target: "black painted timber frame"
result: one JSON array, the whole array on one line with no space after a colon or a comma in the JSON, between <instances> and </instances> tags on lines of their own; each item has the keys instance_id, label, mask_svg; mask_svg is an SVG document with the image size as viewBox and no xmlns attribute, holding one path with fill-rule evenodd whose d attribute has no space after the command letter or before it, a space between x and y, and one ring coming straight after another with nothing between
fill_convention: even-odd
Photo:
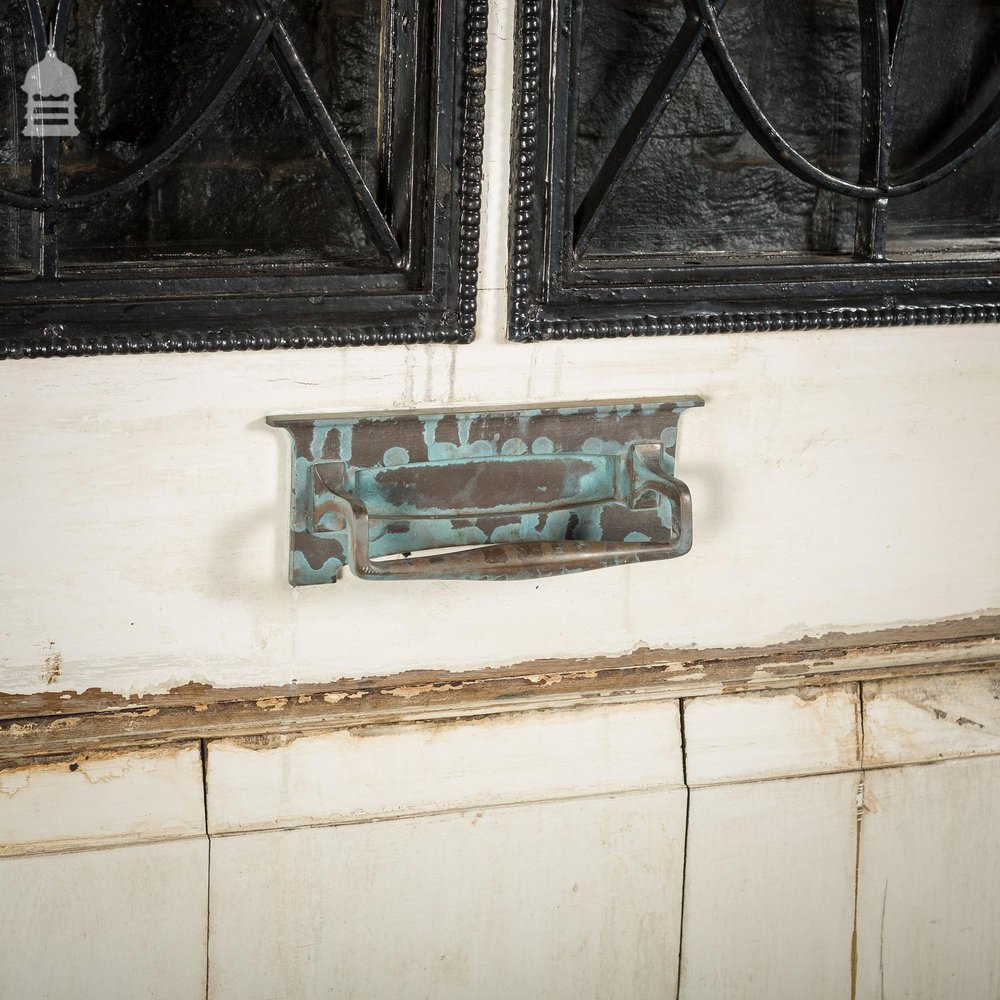
<instances>
[{"instance_id":1,"label":"black painted timber frame","mask_svg":"<svg viewBox=\"0 0 1000 1000\"><path fill-rule=\"evenodd\" d=\"M394 84L392 114L408 115L416 154L411 183L406 192L383 192L382 202L415 202L392 233L387 211L367 189L308 77L296 95L333 167L347 180L367 218L362 220L382 252L385 266L369 273L332 268L269 268L236 262L207 266L196 276L165 277L161 266L147 278L133 264L126 275L63 275L44 250L46 220L73 207L58 204L59 138L37 139L41 161L35 194L27 198L6 192L36 216L35 272L31 280L0 280L0 358L18 358L186 351L235 350L469 341L474 337L479 236L487 32L487 0L435 0L427 5L401 0L384 4L387 18L420 23L424 61L411 75L419 84ZM244 62L268 47L292 88L305 72L281 23L281 0L247 0L252 20L243 30ZM223 105L243 72L232 56L215 98L206 88L203 106L192 110L193 117L162 137L151 154L182 150ZM25 5L39 59L53 39L57 55L64 44L71 0L60 0L47 24L39 0L15 0ZM157 168L154 162L123 181L132 186ZM398 56L413 61L412 50Z\"/></svg>"},{"instance_id":2,"label":"black painted timber frame","mask_svg":"<svg viewBox=\"0 0 1000 1000\"><path fill-rule=\"evenodd\" d=\"M893 48L902 41L913 0L860 0L862 74L867 92L859 177L855 183L822 174L782 140L743 85L726 49L719 18L724 0L684 0L688 20L672 47L691 46L668 68L669 52L596 180L578 208L571 203L572 142L582 29L581 0L518 0L511 191L508 337L516 341L950 323L1000 322L1000 260L986 253L963 259L885 260L884 202L944 178L1000 133L1000 94L956 141L927 163L924 177L888 178L888 151L892 133ZM590 238L596 201L614 192L666 103L667 75L684 76L683 60L705 57L722 92L753 138L790 173L818 186L862 199L854 254L840 259L795 261L784 259L695 263L660 258L584 257L580 249Z\"/></svg>"}]
</instances>

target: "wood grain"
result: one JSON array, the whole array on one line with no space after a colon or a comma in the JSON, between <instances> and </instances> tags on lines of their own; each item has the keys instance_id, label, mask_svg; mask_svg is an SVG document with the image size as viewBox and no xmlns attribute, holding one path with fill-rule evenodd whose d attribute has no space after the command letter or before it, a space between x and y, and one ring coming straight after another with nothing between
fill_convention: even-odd
<instances>
[{"instance_id":1,"label":"wood grain","mask_svg":"<svg viewBox=\"0 0 1000 1000\"><path fill-rule=\"evenodd\" d=\"M1000 993L1000 906L1000 758L988 757L873 771L865 775L864 811L861 827L858 911L858 1000L943 1000L995 1000Z\"/></svg>"},{"instance_id":2,"label":"wood grain","mask_svg":"<svg viewBox=\"0 0 1000 1000\"><path fill-rule=\"evenodd\" d=\"M0 859L0 996L5 1000L200 1000L206 997L208 842L204 838L62 854Z\"/></svg>"},{"instance_id":3,"label":"wood grain","mask_svg":"<svg viewBox=\"0 0 1000 1000\"><path fill-rule=\"evenodd\" d=\"M987 670L979 672L885 680L864 683L865 766L874 767L977 755L1000 754L1000 670Z\"/></svg>"},{"instance_id":4,"label":"wood grain","mask_svg":"<svg viewBox=\"0 0 1000 1000\"><path fill-rule=\"evenodd\" d=\"M857 774L840 774L699 788L691 791L684 910L680 1000L845 1000L850 996L851 958L855 878Z\"/></svg>"},{"instance_id":5,"label":"wood grain","mask_svg":"<svg viewBox=\"0 0 1000 1000\"><path fill-rule=\"evenodd\" d=\"M341 822L667 786L680 787L683 783L678 705L675 701L649 704L586 708L553 712L539 712L464 721L362 728L318 736L209 742L207 773L209 830L212 834Z\"/></svg>"},{"instance_id":6,"label":"wood grain","mask_svg":"<svg viewBox=\"0 0 1000 1000\"><path fill-rule=\"evenodd\" d=\"M509 1000L523 997L550 1000L660 1000L675 996L683 854L685 792L670 790L343 826L229 836L214 840L212 854L210 997L214 1000L307 1000L326 995L345 1000L404 997L410 1000Z\"/></svg>"},{"instance_id":7,"label":"wood grain","mask_svg":"<svg viewBox=\"0 0 1000 1000\"><path fill-rule=\"evenodd\" d=\"M857 685L833 685L826 687L804 687L789 691L775 691L693 699L685 702L684 715L686 774L689 785L694 786L853 770L859 768L859 701Z\"/></svg>"},{"instance_id":8,"label":"wood grain","mask_svg":"<svg viewBox=\"0 0 1000 1000\"><path fill-rule=\"evenodd\" d=\"M360 724L461 717L544 708L562 708L594 702L631 702L799 687L851 681L996 668L1000 662L997 618L941 622L933 627L886 629L862 637L839 634L764 647L722 650L641 651L621 657L591 657L585 660L540 660L503 670L479 670L445 675L434 671L411 671L385 678L225 689L190 682L163 694L126 698L100 689L77 696L67 693L0 697L0 759L10 760L178 740L203 739L355 726Z\"/></svg>"},{"instance_id":9,"label":"wood grain","mask_svg":"<svg viewBox=\"0 0 1000 1000\"><path fill-rule=\"evenodd\" d=\"M200 747L189 743L121 754L72 756L54 762L0 771L0 856L53 852L201 836L205 835L205 816Z\"/></svg>"}]
</instances>

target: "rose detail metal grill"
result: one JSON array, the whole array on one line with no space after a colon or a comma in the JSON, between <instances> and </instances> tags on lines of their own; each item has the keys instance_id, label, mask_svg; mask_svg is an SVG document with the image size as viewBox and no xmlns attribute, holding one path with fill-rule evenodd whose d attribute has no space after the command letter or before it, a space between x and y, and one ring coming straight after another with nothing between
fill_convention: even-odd
<instances>
[{"instance_id":1,"label":"rose detail metal grill","mask_svg":"<svg viewBox=\"0 0 1000 1000\"><path fill-rule=\"evenodd\" d=\"M398 269L404 258L398 242L322 100L280 15L280 0L248 0L250 17L239 30L225 59L188 109L147 151L106 182L71 196L61 196L59 184L60 135L74 135L76 131L31 131L24 134L44 135L40 158L41 190L36 194L24 194L0 188L0 204L37 213L41 252L36 255L41 275L49 277L56 275L58 242L50 216L86 206L100 199L123 194L138 186L176 159L203 133L244 80L259 53L267 47L334 169L340 174L353 196L353 203L366 230L385 262ZM59 0L50 21L46 20L40 0L22 0L39 62L29 74L31 86L38 88L32 75L63 73L67 28L74 0ZM72 107L72 93L66 103Z\"/></svg>"},{"instance_id":2,"label":"rose detail metal grill","mask_svg":"<svg viewBox=\"0 0 1000 1000\"><path fill-rule=\"evenodd\" d=\"M860 167L858 179L839 177L821 168L787 141L759 104L731 55L720 20L726 0L683 0L687 17L575 213L574 247L577 254L583 253L627 172L651 136L653 129L699 54L703 54L723 95L748 132L773 160L799 178L824 190L860 200L855 246L856 257L884 260L889 201L925 189L952 173L989 143L1000 130L1000 90L982 98L972 121L942 149L897 177L890 173L896 95L899 89L901 59L914 0L860 0L862 100Z\"/></svg>"},{"instance_id":3,"label":"rose detail metal grill","mask_svg":"<svg viewBox=\"0 0 1000 1000\"><path fill-rule=\"evenodd\" d=\"M523 340L990 322L1000 316L1000 144L993 142L1000 127L1000 7L987 0L519 0L516 123L511 212L510 337Z\"/></svg>"},{"instance_id":4,"label":"rose detail metal grill","mask_svg":"<svg viewBox=\"0 0 1000 1000\"><path fill-rule=\"evenodd\" d=\"M486 55L486 0L111 0L13 0L0 7L0 357L42 357L81 354L219 350L466 341L474 332Z\"/></svg>"}]
</instances>

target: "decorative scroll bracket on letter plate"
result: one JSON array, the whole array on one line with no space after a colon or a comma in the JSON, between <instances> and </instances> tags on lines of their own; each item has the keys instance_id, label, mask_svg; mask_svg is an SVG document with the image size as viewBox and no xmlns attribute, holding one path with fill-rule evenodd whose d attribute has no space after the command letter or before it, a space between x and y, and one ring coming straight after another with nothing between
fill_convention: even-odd
<instances>
[{"instance_id":1,"label":"decorative scroll bracket on letter plate","mask_svg":"<svg viewBox=\"0 0 1000 1000\"><path fill-rule=\"evenodd\" d=\"M293 440L290 581L294 586L335 582L343 565L365 579L526 579L684 555L692 545L691 496L685 484L673 476L678 420L685 410L704 403L697 397L667 400L484 411L399 412L353 415L268 417L268 424L289 430Z\"/></svg>"}]
</instances>

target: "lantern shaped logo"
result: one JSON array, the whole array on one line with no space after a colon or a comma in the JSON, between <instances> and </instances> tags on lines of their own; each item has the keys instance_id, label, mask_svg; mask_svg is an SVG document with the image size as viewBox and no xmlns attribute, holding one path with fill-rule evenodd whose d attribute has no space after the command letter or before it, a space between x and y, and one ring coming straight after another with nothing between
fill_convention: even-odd
<instances>
[{"instance_id":1,"label":"lantern shaped logo","mask_svg":"<svg viewBox=\"0 0 1000 1000\"><path fill-rule=\"evenodd\" d=\"M76 125L75 95L80 89L75 72L58 58L53 49L49 47L44 58L29 69L21 89L27 93L26 124L22 134L32 137L61 136L75 136L80 133Z\"/></svg>"}]
</instances>

